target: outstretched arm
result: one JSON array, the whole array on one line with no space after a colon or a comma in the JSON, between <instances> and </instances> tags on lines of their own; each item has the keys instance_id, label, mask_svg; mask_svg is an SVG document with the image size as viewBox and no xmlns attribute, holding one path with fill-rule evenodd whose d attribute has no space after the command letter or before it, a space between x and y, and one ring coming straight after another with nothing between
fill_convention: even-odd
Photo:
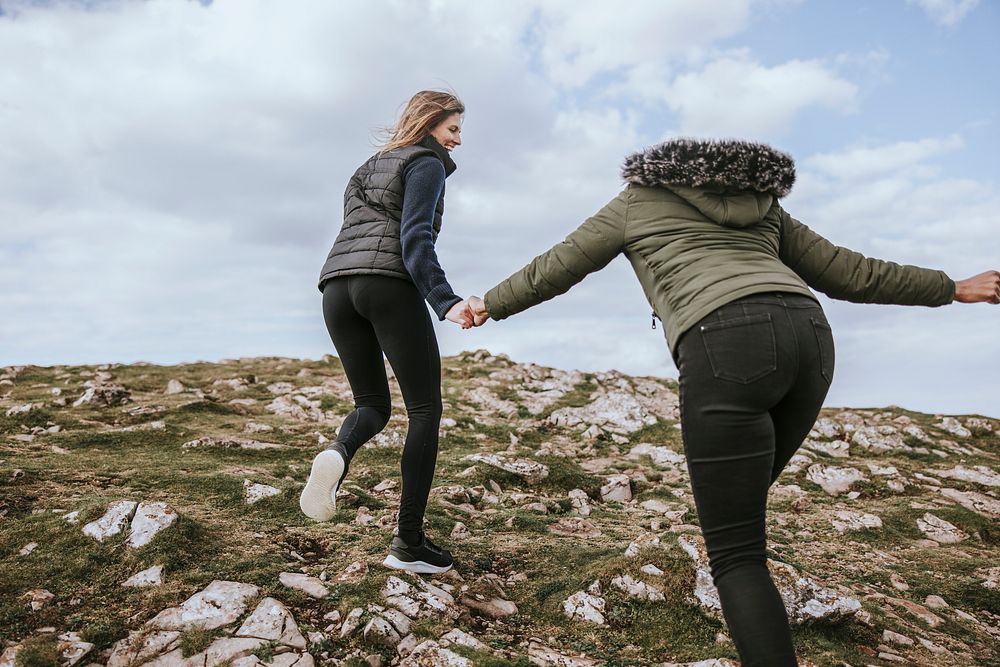
<instances>
[{"instance_id":1,"label":"outstretched arm","mask_svg":"<svg viewBox=\"0 0 1000 667\"><path fill-rule=\"evenodd\" d=\"M784 210L780 210L781 228L780 258L810 286L833 298L861 303L938 306L950 303L956 298L956 284L944 272L870 258L848 249L835 245L787 214Z\"/></svg>"},{"instance_id":2,"label":"outstretched arm","mask_svg":"<svg viewBox=\"0 0 1000 667\"><path fill-rule=\"evenodd\" d=\"M624 249L625 225L629 192L625 190L593 216L589 218L561 242L537 257L526 266L488 291L482 302L470 303L480 325L487 315L498 321L566 292L589 274L604 267Z\"/></svg>"}]
</instances>

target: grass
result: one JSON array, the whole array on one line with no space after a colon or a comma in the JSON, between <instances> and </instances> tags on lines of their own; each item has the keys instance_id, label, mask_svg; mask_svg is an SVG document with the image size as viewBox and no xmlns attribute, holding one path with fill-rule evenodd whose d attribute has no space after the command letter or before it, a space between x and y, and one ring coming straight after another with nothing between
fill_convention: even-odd
<instances>
[{"instance_id":1,"label":"grass","mask_svg":"<svg viewBox=\"0 0 1000 667\"><path fill-rule=\"evenodd\" d=\"M129 406L62 408L52 405L54 385L71 404L97 367L29 368L18 375L0 412L0 641L21 642L18 665L54 665L52 635L37 633L44 627L75 631L104 651L164 608L179 604L216 578L251 583L288 604L303 631L324 626L322 615L376 603L389 572L381 567L392 529L354 524L357 509L364 504L377 517L396 512L400 490L378 495L370 489L385 478L399 481L400 447L363 449L354 461L335 520L316 525L300 515L296 500L316 447L315 431L333 436L335 424L292 421L267 412L271 382L288 382L297 387L322 385L329 377L342 382L338 360L294 361L271 358L210 364L117 366L106 370L134 396ZM736 656L733 646L714 641L724 624L703 614L689 599L694 577L691 560L674 545L673 535L661 529L662 546L644 548L634 560L623 557L625 546L648 528L650 516L627 504L598 502L604 475L587 473L576 458L538 457L542 443L574 442L580 433L544 422L557 408L587 406L600 383L592 373L540 416L521 415L485 425L460 397L484 377L513 363L499 356L481 367L446 358L443 373L448 415L458 423L442 437L434 486L500 483L502 504L475 503L477 513L470 515L432 497L426 516L428 534L456 555L459 573L470 590L495 595L485 577L525 576L503 586L520 613L497 622L465 617L455 623L492 647L497 653L450 647L481 665L529 665L520 643L531 638L619 666ZM859 499L829 498L799 475L793 481L811 492L811 504L785 516L789 525L775 529L771 547L782 558L835 584L867 587L921 603L931 593L985 620L1000 607L1000 595L982 586L977 570L995 564L1000 538L994 522L955 505L926 510L909 507L910 502L940 500L917 483L897 495L878 477L855 485ZM794 628L799 653L820 664L865 664L874 660L860 648L877 645L884 626L909 633L891 614L865 602L876 621L874 629L855 622ZM81 534L82 525L101 516L109 502L122 499L166 501L180 513L178 522L140 550L126 548L122 534L101 544ZM608 472L641 469L649 481L632 483L636 501L658 497L679 508L691 501L674 498L671 488L688 488L645 460L631 461L622 456L634 443L649 442L683 452L680 431L671 423L659 423L629 435L625 445L603 438L578 447L618 461ZM371 571L360 583L331 585L329 598L319 601L279 586L280 571L336 574L356 559L368 563ZM480 463L470 477L456 477L472 463L460 459L468 453L506 451L513 433L519 438L516 456L538 460L549 467L549 476L536 484ZM992 658L989 635L942 609L951 654L940 660L949 667ZM553 535L548 527L571 511L567 491L581 487L593 501L591 521L603 535L588 539ZM608 603L604 628L565 619L562 602L597 579ZM931 549L909 548L922 537L915 520L929 511L971 535L964 543ZM906 477L933 465L951 467L959 456L857 453L856 468L868 461L896 465ZM882 516L883 529L834 534L828 520L833 507L846 505ZM208 435L225 435L286 444L289 450L181 449L185 442ZM666 602L637 602L610 587L611 578L626 572L664 589ZM164 585L145 589L122 588L123 580L155 564L164 565ZM243 478L278 486L282 494L249 507L243 503ZM322 647L338 661L357 648L372 653L357 634L344 642L337 638ZM979 428L970 439L949 438L996 454L1000 435ZM535 493L550 511L542 515L511 504L510 491ZM454 624L435 619L415 620L412 630L421 638L436 638ZM33 588L48 588L56 597L34 613L21 596ZM201 651L219 633L193 631L184 636L185 652ZM343 414L351 407L332 390L315 396L323 409ZM893 409L892 415L905 414L936 439L933 416ZM40 434L29 444L11 437L53 424L62 425L62 433ZM164 395L170 378L207 394ZM212 384L215 378L254 380L240 391ZM38 410L6 417L6 409L29 402L45 404ZM448 538L457 520L469 526L469 538L457 542ZM243 433L248 419L273 425L274 432ZM81 523L72 526L51 509L80 510ZM518 402L517 386L492 387L498 396ZM893 572L909 582L910 591L897 592L889 581ZM995 465L995 458L961 457L962 465ZM657 579L638 571L648 562L666 573ZM125 408L163 406L156 414L131 414ZM163 430L119 430L163 420ZM231 398L256 398L259 403L248 407L229 405ZM949 487L985 491L977 485L948 480ZM40 545L31 555L19 556L20 549L32 540ZM260 658L273 656L275 645L258 648ZM878 551L895 555L897 562L882 563ZM804 527L812 531L812 539L795 537ZM397 415L390 428L406 424ZM684 521L698 523L692 510ZM53 444L70 453L54 454Z\"/></svg>"}]
</instances>

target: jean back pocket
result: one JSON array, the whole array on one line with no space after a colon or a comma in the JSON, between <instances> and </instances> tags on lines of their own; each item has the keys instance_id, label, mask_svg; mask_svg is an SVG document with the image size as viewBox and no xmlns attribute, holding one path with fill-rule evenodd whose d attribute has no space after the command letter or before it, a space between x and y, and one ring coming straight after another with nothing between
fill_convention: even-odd
<instances>
[{"instance_id":1,"label":"jean back pocket","mask_svg":"<svg viewBox=\"0 0 1000 667\"><path fill-rule=\"evenodd\" d=\"M777 368L776 343L771 313L760 313L706 323L699 327L708 358L714 375L718 379L744 384L749 384L774 372Z\"/></svg>"},{"instance_id":2,"label":"jean back pocket","mask_svg":"<svg viewBox=\"0 0 1000 667\"><path fill-rule=\"evenodd\" d=\"M832 333L832 329L828 322L823 318L812 317L811 320L816 338L819 353L820 365L820 372L829 385L832 382L835 364L835 351Z\"/></svg>"}]
</instances>

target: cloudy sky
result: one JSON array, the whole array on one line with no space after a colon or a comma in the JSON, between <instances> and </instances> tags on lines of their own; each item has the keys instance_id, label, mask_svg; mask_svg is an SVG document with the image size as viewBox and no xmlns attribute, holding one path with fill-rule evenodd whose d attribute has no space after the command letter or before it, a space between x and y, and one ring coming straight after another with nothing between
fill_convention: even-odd
<instances>
[{"instance_id":1,"label":"cloudy sky","mask_svg":"<svg viewBox=\"0 0 1000 667\"><path fill-rule=\"evenodd\" d=\"M402 103L419 88L451 86L468 105L457 171L450 179L439 255L457 292L480 294L560 239L620 191L619 165L626 154L676 135L764 140L796 157L799 179L784 207L831 241L877 257L946 270L955 279L1000 266L1000 195L996 63L1000 61L1000 5L980 0L674 0L623 3L552 0L490 2L267 0L104 2L0 1L0 365L149 361L168 363L259 355L317 357L333 351L322 323L316 276L342 221L342 192L349 176L372 152L372 131L392 122ZM828 406L878 407L893 404L929 412L1000 416L1000 307L955 304L937 310L824 302L838 343L838 369ZM556 367L677 376L660 331L650 330L650 310L623 257L566 295L507 321L467 332L439 324L442 353L481 348Z\"/></svg>"}]
</instances>

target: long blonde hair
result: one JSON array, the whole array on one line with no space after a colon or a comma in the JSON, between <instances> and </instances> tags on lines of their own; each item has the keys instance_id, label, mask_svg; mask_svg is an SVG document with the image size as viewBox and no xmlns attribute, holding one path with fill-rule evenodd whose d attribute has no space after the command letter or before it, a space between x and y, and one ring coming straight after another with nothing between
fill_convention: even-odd
<instances>
[{"instance_id":1,"label":"long blonde hair","mask_svg":"<svg viewBox=\"0 0 1000 667\"><path fill-rule=\"evenodd\" d=\"M381 143L380 153L418 143L437 125L455 113L462 114L466 111L464 103L453 93L443 91L425 90L417 93L410 99L394 126L384 129L385 141Z\"/></svg>"}]
</instances>

